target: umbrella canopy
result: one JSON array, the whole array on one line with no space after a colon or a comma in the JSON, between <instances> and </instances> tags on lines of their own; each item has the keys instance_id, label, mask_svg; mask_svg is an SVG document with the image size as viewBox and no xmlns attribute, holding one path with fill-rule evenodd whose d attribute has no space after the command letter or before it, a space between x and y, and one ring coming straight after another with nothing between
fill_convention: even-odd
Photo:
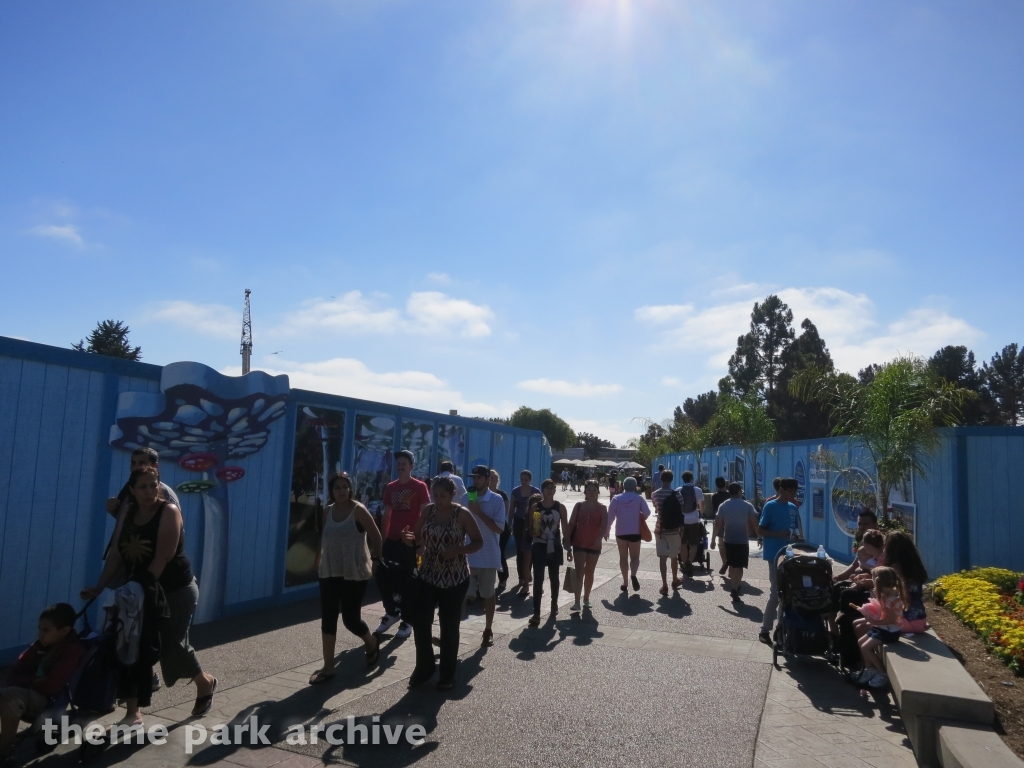
<instances>
[{"instance_id":1,"label":"umbrella canopy","mask_svg":"<svg viewBox=\"0 0 1024 768\"><path fill-rule=\"evenodd\" d=\"M634 462L630 461L626 461L615 465L614 468L618 470L623 469L647 469L644 465Z\"/></svg>"},{"instance_id":2,"label":"umbrella canopy","mask_svg":"<svg viewBox=\"0 0 1024 768\"><path fill-rule=\"evenodd\" d=\"M580 463L576 460L566 458L565 458L552 462L553 465L560 466L575 466Z\"/></svg>"}]
</instances>

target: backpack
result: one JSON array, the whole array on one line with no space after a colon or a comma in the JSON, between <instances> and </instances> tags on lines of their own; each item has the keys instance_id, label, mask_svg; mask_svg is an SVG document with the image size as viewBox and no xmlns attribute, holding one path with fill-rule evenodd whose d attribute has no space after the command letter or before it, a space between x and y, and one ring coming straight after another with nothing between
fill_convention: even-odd
<instances>
[{"instance_id":1,"label":"backpack","mask_svg":"<svg viewBox=\"0 0 1024 768\"><path fill-rule=\"evenodd\" d=\"M667 530L672 530L683 526L683 510L678 493L672 492L660 503L659 514L662 529Z\"/></svg>"},{"instance_id":2,"label":"backpack","mask_svg":"<svg viewBox=\"0 0 1024 768\"><path fill-rule=\"evenodd\" d=\"M698 509L694 486L691 484L684 484L678 491L681 498L681 507L684 514L691 513Z\"/></svg>"}]
</instances>

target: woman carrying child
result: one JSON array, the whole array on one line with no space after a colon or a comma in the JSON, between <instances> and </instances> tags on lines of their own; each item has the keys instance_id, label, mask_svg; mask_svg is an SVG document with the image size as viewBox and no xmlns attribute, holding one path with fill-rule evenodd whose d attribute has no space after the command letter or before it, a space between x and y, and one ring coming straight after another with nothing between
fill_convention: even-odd
<instances>
[{"instance_id":1,"label":"woman carrying child","mask_svg":"<svg viewBox=\"0 0 1024 768\"><path fill-rule=\"evenodd\" d=\"M896 570L890 567L880 566L873 569L871 575L873 582L873 598L861 607L862 617L854 621L854 629L859 637L859 645L864 667L856 682L877 689L886 687L889 681L878 649L882 646L897 643L900 637L900 623L906 603L904 587Z\"/></svg>"}]
</instances>

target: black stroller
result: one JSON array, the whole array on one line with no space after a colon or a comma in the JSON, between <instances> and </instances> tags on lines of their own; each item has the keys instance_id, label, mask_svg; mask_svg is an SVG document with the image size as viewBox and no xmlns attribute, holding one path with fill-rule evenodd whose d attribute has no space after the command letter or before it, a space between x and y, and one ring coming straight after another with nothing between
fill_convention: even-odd
<instances>
[{"instance_id":1,"label":"black stroller","mask_svg":"<svg viewBox=\"0 0 1024 768\"><path fill-rule=\"evenodd\" d=\"M93 632L86 612L96 598L90 599L76 616L76 622L81 619L83 627L78 636L87 650L78 668L63 689L49 700L44 710L19 737L23 739L31 738L38 754L45 754L55 750L57 743L47 743L43 726L49 722L59 724L63 715L68 714L73 721L86 713L105 713L114 709L119 670L116 659L116 629L113 622L109 622L102 632Z\"/></svg>"},{"instance_id":2,"label":"black stroller","mask_svg":"<svg viewBox=\"0 0 1024 768\"><path fill-rule=\"evenodd\" d=\"M778 655L819 655L834 664L832 640L823 616L832 609L832 564L829 559L818 557L810 545L793 543L794 556L787 558L785 548L779 552L776 562L780 607L779 618L773 638L773 664L778 668Z\"/></svg>"}]
</instances>

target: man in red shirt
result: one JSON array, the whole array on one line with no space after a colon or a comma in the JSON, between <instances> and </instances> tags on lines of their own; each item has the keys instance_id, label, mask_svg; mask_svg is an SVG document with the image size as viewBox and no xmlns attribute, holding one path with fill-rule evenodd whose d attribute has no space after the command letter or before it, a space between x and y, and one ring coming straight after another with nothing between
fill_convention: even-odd
<instances>
[{"instance_id":1,"label":"man in red shirt","mask_svg":"<svg viewBox=\"0 0 1024 768\"><path fill-rule=\"evenodd\" d=\"M413 530L418 521L422 507L430 501L429 488L425 483L411 476L415 461L412 452L403 450L395 453L395 464L398 474L398 479L388 484L383 495L384 511L382 526L383 545L381 559L395 567L411 570L415 567L415 550L402 542L402 530ZM388 572L391 568L377 568L376 577L385 612L375 632L381 635L400 620L396 636L401 638L408 637L413 631L402 612L402 597Z\"/></svg>"}]
</instances>

